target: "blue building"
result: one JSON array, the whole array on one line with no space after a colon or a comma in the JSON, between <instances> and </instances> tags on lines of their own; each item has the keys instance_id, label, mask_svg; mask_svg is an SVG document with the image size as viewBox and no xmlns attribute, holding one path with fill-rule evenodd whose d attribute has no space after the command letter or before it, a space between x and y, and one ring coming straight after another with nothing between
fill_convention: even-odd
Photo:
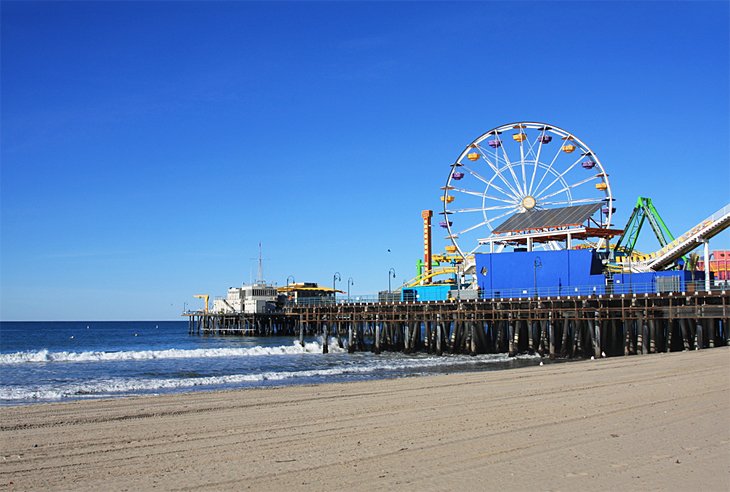
<instances>
[{"instance_id":1,"label":"blue building","mask_svg":"<svg viewBox=\"0 0 730 492\"><path fill-rule=\"evenodd\" d=\"M449 292L457 287L453 284L431 284L429 285L421 285L402 289L401 294L401 301L412 302L437 301L448 299Z\"/></svg>"},{"instance_id":2,"label":"blue building","mask_svg":"<svg viewBox=\"0 0 730 492\"><path fill-rule=\"evenodd\" d=\"M685 292L689 291L695 287L695 283L703 284L705 276L702 271L671 270L673 271L665 271L615 274L613 277L613 286L612 291L617 294L638 293L679 292Z\"/></svg>"},{"instance_id":3,"label":"blue building","mask_svg":"<svg viewBox=\"0 0 730 492\"><path fill-rule=\"evenodd\" d=\"M517 297L604 294L606 283L601 260L594 250L563 250L559 251L523 251L507 253L475 254L477 282L484 298Z\"/></svg>"}]
</instances>

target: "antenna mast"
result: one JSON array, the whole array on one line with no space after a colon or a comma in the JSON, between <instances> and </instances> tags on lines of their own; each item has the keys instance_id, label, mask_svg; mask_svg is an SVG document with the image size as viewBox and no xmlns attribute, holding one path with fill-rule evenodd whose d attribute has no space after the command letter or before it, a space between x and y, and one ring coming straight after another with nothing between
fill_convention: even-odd
<instances>
[{"instance_id":1,"label":"antenna mast","mask_svg":"<svg viewBox=\"0 0 730 492\"><path fill-rule=\"evenodd\" d=\"M258 269L258 276L257 283L263 283L264 279L263 278L263 267L262 250L262 246L260 241L259 243L259 248Z\"/></svg>"}]
</instances>

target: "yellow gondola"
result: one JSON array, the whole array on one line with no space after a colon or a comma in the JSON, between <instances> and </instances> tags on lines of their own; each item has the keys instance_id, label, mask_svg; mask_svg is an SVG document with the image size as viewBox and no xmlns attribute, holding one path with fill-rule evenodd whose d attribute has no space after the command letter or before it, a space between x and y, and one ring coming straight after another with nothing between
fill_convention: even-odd
<instances>
[{"instance_id":1,"label":"yellow gondola","mask_svg":"<svg viewBox=\"0 0 730 492\"><path fill-rule=\"evenodd\" d=\"M567 153L571 153L576 150L576 146L571 144L567 144L562 146L562 150Z\"/></svg>"},{"instance_id":2,"label":"yellow gondola","mask_svg":"<svg viewBox=\"0 0 730 492\"><path fill-rule=\"evenodd\" d=\"M512 137L515 141L519 142L523 142L527 138L525 133L514 133Z\"/></svg>"},{"instance_id":3,"label":"yellow gondola","mask_svg":"<svg viewBox=\"0 0 730 492\"><path fill-rule=\"evenodd\" d=\"M608 187L607 183L603 182L602 182L595 184L596 189L603 191L607 189Z\"/></svg>"},{"instance_id":4,"label":"yellow gondola","mask_svg":"<svg viewBox=\"0 0 730 492\"><path fill-rule=\"evenodd\" d=\"M467 154L467 158L472 161L475 161L479 159L479 153L474 152Z\"/></svg>"},{"instance_id":5,"label":"yellow gondola","mask_svg":"<svg viewBox=\"0 0 730 492\"><path fill-rule=\"evenodd\" d=\"M454 196L448 195L450 196L443 196L443 195L440 197L441 201L445 201L446 203L450 203L454 201Z\"/></svg>"},{"instance_id":6,"label":"yellow gondola","mask_svg":"<svg viewBox=\"0 0 730 492\"><path fill-rule=\"evenodd\" d=\"M446 247L445 245L445 250L449 253L455 253L457 250L456 246L452 245L447 245Z\"/></svg>"}]
</instances>

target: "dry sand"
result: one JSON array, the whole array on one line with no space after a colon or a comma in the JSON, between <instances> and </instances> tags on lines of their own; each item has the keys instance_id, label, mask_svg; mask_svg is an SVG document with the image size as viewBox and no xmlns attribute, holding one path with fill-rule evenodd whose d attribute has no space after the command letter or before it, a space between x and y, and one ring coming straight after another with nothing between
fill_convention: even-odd
<instances>
[{"instance_id":1,"label":"dry sand","mask_svg":"<svg viewBox=\"0 0 730 492\"><path fill-rule=\"evenodd\" d=\"M0 409L0 490L51 489L96 490L184 489L435 490L730 490L730 347L699 352L664 354L558 364L512 370L353 383L65 403Z\"/></svg>"}]
</instances>

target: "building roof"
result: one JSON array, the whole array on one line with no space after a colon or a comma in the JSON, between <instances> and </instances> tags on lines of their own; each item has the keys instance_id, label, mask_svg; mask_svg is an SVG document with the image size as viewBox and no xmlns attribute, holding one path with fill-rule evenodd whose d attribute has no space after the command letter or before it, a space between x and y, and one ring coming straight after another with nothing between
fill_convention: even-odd
<instances>
[{"instance_id":1,"label":"building roof","mask_svg":"<svg viewBox=\"0 0 730 492\"><path fill-rule=\"evenodd\" d=\"M592 216L602 205L602 203L591 204L543 210L529 210L525 212L515 214L494 229L492 233L497 234L528 231L532 230L574 226L580 226Z\"/></svg>"},{"instance_id":2,"label":"building roof","mask_svg":"<svg viewBox=\"0 0 730 492\"><path fill-rule=\"evenodd\" d=\"M338 290L332 288L320 286L316 284L306 283L296 283L294 284L288 284L287 286L279 287L277 290L282 293L290 292L305 291L311 292L334 293L332 292L341 293L345 293L344 291Z\"/></svg>"}]
</instances>

